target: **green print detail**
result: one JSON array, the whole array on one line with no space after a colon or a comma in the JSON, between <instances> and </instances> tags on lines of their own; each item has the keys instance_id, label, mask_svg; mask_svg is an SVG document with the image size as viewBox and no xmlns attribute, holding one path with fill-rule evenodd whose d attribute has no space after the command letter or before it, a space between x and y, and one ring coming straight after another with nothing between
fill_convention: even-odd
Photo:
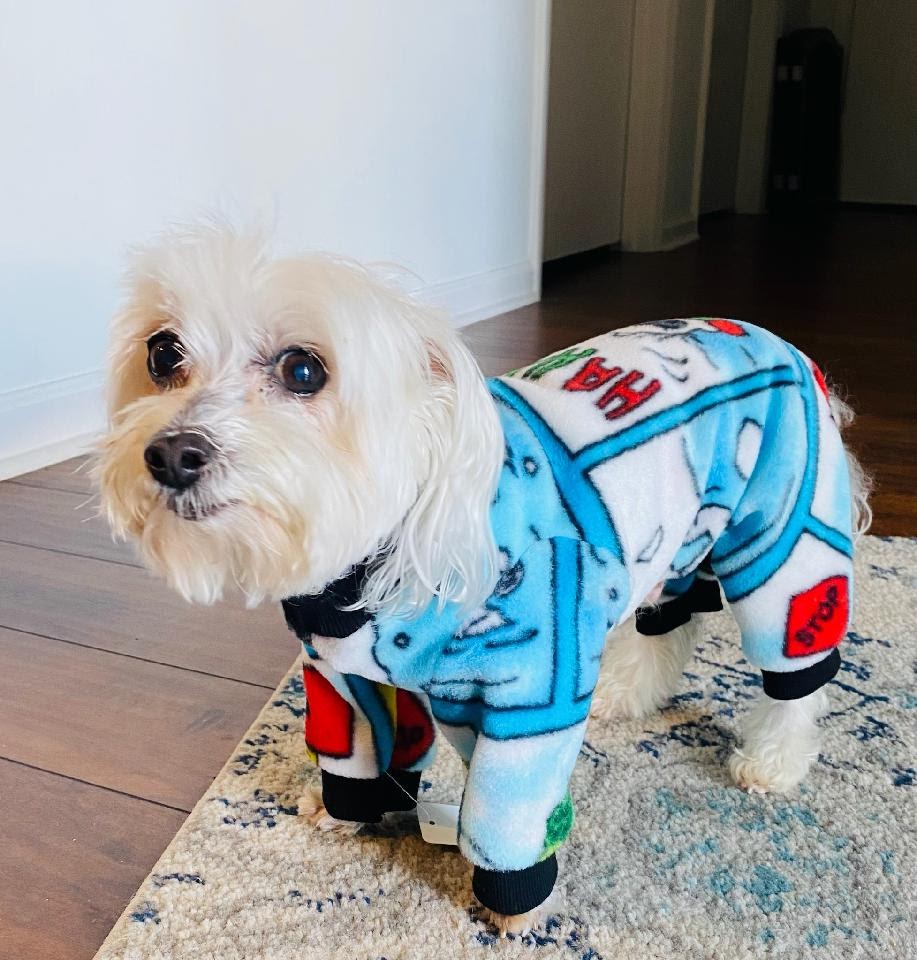
<instances>
[{"instance_id":1,"label":"green print detail","mask_svg":"<svg viewBox=\"0 0 917 960\"><path fill-rule=\"evenodd\" d=\"M568 792L551 812L546 823L546 832L543 850L540 859L542 860L548 857L559 848L571 832L574 820L574 811L571 797Z\"/></svg>"},{"instance_id":2,"label":"green print detail","mask_svg":"<svg viewBox=\"0 0 917 960\"><path fill-rule=\"evenodd\" d=\"M576 361L596 353L595 348L581 348L583 349L571 348L567 349L539 360L527 368L519 368L509 372L508 377L520 374L523 378L531 380L538 380L548 372L568 365Z\"/></svg>"}]
</instances>

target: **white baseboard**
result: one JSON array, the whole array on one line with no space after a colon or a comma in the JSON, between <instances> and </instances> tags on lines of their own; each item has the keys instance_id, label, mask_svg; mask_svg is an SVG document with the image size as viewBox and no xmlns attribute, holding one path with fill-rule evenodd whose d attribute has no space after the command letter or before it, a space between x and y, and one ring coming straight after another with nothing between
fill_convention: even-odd
<instances>
[{"instance_id":1,"label":"white baseboard","mask_svg":"<svg viewBox=\"0 0 917 960\"><path fill-rule=\"evenodd\" d=\"M680 222L672 223L665 226L662 231L660 251L667 251L698 240L698 225L696 216Z\"/></svg>"},{"instance_id":2,"label":"white baseboard","mask_svg":"<svg viewBox=\"0 0 917 960\"><path fill-rule=\"evenodd\" d=\"M105 420L102 389L103 371L96 370L0 393L0 480L30 472L87 452L104 430ZM420 287L415 292L420 299L443 308L459 327L538 301L540 294L540 272L528 261L450 281Z\"/></svg>"},{"instance_id":3,"label":"white baseboard","mask_svg":"<svg viewBox=\"0 0 917 960\"><path fill-rule=\"evenodd\" d=\"M41 447L31 449L0 458L0 481L17 477L90 452L102 435L101 429L82 434L64 438Z\"/></svg>"},{"instance_id":4,"label":"white baseboard","mask_svg":"<svg viewBox=\"0 0 917 960\"><path fill-rule=\"evenodd\" d=\"M449 314L456 326L461 327L537 301L540 297L540 269L536 270L530 262L523 261L509 266L449 281L423 286L416 289L415 294L419 299L443 308Z\"/></svg>"},{"instance_id":5,"label":"white baseboard","mask_svg":"<svg viewBox=\"0 0 917 960\"><path fill-rule=\"evenodd\" d=\"M87 452L104 429L104 408L101 370L95 370L0 393L0 480L20 475Z\"/></svg>"}]
</instances>

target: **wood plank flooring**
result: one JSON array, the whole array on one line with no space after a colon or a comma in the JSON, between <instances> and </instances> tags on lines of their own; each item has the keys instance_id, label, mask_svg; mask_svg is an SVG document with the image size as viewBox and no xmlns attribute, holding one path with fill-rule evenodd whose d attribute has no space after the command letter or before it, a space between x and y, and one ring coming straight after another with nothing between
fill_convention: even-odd
<instances>
[{"instance_id":1,"label":"wood plank flooring","mask_svg":"<svg viewBox=\"0 0 917 960\"><path fill-rule=\"evenodd\" d=\"M93 956L128 899L183 822L186 813L28 766L0 760L0 796L4 811L2 850L0 854L0 956L5 960L79 960Z\"/></svg>"},{"instance_id":2,"label":"wood plank flooring","mask_svg":"<svg viewBox=\"0 0 917 960\"><path fill-rule=\"evenodd\" d=\"M129 548L112 543L102 521L93 519L89 479L79 459L0 484L0 800L4 814L0 852L0 960L84 960L90 956L296 655L297 646L275 609L248 611L230 602L207 610L189 607L141 570ZM657 255L610 255L583 268L550 270L542 303L469 327L467 338L487 373L497 373L606 329L641 320L693 314L735 316L771 327L806 350L835 380L845 384L860 415L851 437L877 479L875 533L917 535L917 391L914 372L917 310L917 218L857 212L814 228L753 218L726 218L705 224L700 243Z\"/></svg>"},{"instance_id":3,"label":"wood plank flooring","mask_svg":"<svg viewBox=\"0 0 917 960\"><path fill-rule=\"evenodd\" d=\"M917 530L917 233L917 215L846 212L814 224L755 217L722 217L701 224L701 241L664 254L614 254L580 271L548 270L542 302L469 327L467 339L488 374L496 374L603 331L651 319L705 315L743 319L770 329L805 351L848 398L859 416L847 438L876 479L874 534L891 534Z\"/></svg>"},{"instance_id":4,"label":"wood plank flooring","mask_svg":"<svg viewBox=\"0 0 917 960\"><path fill-rule=\"evenodd\" d=\"M0 628L0 661L17 669L0 671L0 756L182 810L190 810L214 776L214 759L225 759L270 694L268 688L121 656L117 654Z\"/></svg>"},{"instance_id":5,"label":"wood plank flooring","mask_svg":"<svg viewBox=\"0 0 917 960\"><path fill-rule=\"evenodd\" d=\"M0 568L5 572L0 587L1 625L31 634L117 653L271 688L289 665L297 648L278 611L268 606L250 612L231 602L208 608L191 607L161 583L134 566L65 553L0 542ZM0 484L0 499L6 493Z\"/></svg>"}]
</instances>

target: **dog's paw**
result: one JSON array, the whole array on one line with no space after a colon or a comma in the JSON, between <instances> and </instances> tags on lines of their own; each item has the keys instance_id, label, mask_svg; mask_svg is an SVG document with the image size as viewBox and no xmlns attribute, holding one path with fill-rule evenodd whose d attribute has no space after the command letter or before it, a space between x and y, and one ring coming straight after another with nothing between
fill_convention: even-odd
<instances>
[{"instance_id":1,"label":"dog's paw","mask_svg":"<svg viewBox=\"0 0 917 960\"><path fill-rule=\"evenodd\" d=\"M732 777L737 786L751 794L784 793L790 791L803 780L810 764L805 758L793 757L789 758L778 755L765 760L750 756L737 749L729 759L729 769Z\"/></svg>"},{"instance_id":2,"label":"dog's paw","mask_svg":"<svg viewBox=\"0 0 917 960\"><path fill-rule=\"evenodd\" d=\"M492 924L497 930L501 938L510 935L521 936L540 927L552 914L557 912L560 906L560 897L554 890L542 904L523 914L509 915L502 914L485 907L482 911L482 917Z\"/></svg>"},{"instance_id":3,"label":"dog's paw","mask_svg":"<svg viewBox=\"0 0 917 960\"><path fill-rule=\"evenodd\" d=\"M608 721L640 718L654 711L658 705L654 702L646 702L645 698L632 689L608 679L600 681L594 692L589 713L590 717L600 721Z\"/></svg>"},{"instance_id":4,"label":"dog's paw","mask_svg":"<svg viewBox=\"0 0 917 960\"><path fill-rule=\"evenodd\" d=\"M828 698L823 688L802 698L787 701L775 700L764 694L743 723L743 743L730 758L729 767L733 779L738 786L751 793L783 793L791 790L801 782L818 756L821 736L816 720L828 712Z\"/></svg>"},{"instance_id":5,"label":"dog's paw","mask_svg":"<svg viewBox=\"0 0 917 960\"><path fill-rule=\"evenodd\" d=\"M319 791L309 787L298 802L298 814L319 830L337 834L344 837L354 836L364 824L357 822L340 820L330 815L325 808Z\"/></svg>"}]
</instances>

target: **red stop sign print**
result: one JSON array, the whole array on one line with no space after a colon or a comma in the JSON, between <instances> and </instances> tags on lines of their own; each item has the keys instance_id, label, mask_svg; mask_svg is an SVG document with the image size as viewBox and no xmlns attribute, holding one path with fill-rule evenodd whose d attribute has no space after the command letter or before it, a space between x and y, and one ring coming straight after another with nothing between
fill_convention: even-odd
<instances>
[{"instance_id":1,"label":"red stop sign print","mask_svg":"<svg viewBox=\"0 0 917 960\"><path fill-rule=\"evenodd\" d=\"M833 648L840 642L846 630L848 620L849 598L848 577L836 576L823 580L808 590L793 597L790 603L787 621L784 653L788 657L798 657L807 656Z\"/></svg>"}]
</instances>

